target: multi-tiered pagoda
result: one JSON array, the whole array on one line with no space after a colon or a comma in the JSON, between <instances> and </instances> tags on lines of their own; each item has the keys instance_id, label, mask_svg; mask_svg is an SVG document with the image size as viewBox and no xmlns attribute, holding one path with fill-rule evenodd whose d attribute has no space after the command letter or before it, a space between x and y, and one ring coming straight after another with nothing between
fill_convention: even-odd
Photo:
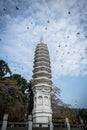
<instances>
[{"instance_id":1,"label":"multi-tiered pagoda","mask_svg":"<svg viewBox=\"0 0 87 130\"><path fill-rule=\"evenodd\" d=\"M33 122L36 123L49 123L49 117L51 120L52 116L51 101L50 93L52 88L51 73L50 61L49 54L47 46L44 42L43 38L41 36L40 42L41 43L37 44L35 52L34 62L33 79L32 83L33 87L32 88L34 95L34 100L33 117Z\"/></svg>"}]
</instances>

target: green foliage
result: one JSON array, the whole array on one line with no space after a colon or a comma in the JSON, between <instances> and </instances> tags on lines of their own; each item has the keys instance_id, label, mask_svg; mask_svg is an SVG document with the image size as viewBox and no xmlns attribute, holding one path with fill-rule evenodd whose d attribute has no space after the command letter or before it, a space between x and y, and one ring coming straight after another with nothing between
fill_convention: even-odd
<instances>
[{"instance_id":1,"label":"green foliage","mask_svg":"<svg viewBox=\"0 0 87 130\"><path fill-rule=\"evenodd\" d=\"M32 85L31 80L28 84L27 96L28 106L28 114L32 113L33 105L34 101L34 97L32 89Z\"/></svg>"},{"instance_id":2,"label":"green foliage","mask_svg":"<svg viewBox=\"0 0 87 130\"><path fill-rule=\"evenodd\" d=\"M5 78L7 74L11 75L11 71L8 65L4 60L0 60L0 79L1 79Z\"/></svg>"},{"instance_id":3,"label":"green foliage","mask_svg":"<svg viewBox=\"0 0 87 130\"><path fill-rule=\"evenodd\" d=\"M78 112L78 117L80 117L85 120L87 120L87 109L79 109Z\"/></svg>"},{"instance_id":4,"label":"green foliage","mask_svg":"<svg viewBox=\"0 0 87 130\"><path fill-rule=\"evenodd\" d=\"M17 74L13 74L11 78L15 80L17 85L18 86L19 86L21 90L25 97L24 100L25 104L26 102L27 108L27 114L30 114L32 112L33 106L33 101L34 103L33 99L34 101L33 96L33 94L31 80L30 82L26 82L28 81L21 76L22 75Z\"/></svg>"},{"instance_id":5,"label":"green foliage","mask_svg":"<svg viewBox=\"0 0 87 130\"><path fill-rule=\"evenodd\" d=\"M10 77L15 80L16 80L17 86L19 86L21 89L23 93L23 95L28 87L28 83L27 80L20 75L18 74L14 74Z\"/></svg>"},{"instance_id":6,"label":"green foliage","mask_svg":"<svg viewBox=\"0 0 87 130\"><path fill-rule=\"evenodd\" d=\"M19 87L16 85L14 80L13 80L7 79L9 80L0 80L0 119L2 120L3 115L6 113L9 115L9 120L12 121L20 121L24 119L25 113L27 108L25 103L23 99L24 99L24 95L21 91Z\"/></svg>"},{"instance_id":7,"label":"green foliage","mask_svg":"<svg viewBox=\"0 0 87 130\"><path fill-rule=\"evenodd\" d=\"M66 107L66 108L62 106L60 110L61 110L61 119L64 119L64 121L66 117L69 118L69 122L72 123L73 123L74 120L77 120L76 115L73 109Z\"/></svg>"},{"instance_id":8,"label":"green foliage","mask_svg":"<svg viewBox=\"0 0 87 130\"><path fill-rule=\"evenodd\" d=\"M9 120L12 121L23 121L25 119L25 115L26 113L29 114L32 112L33 106L33 98L32 85L30 80L30 82L26 82L28 81L20 75L19 74L15 74L11 75L11 71L9 67L5 61L1 60L0 61L0 120L2 120L4 114L7 113L9 116ZM10 77L7 77L9 73Z\"/></svg>"},{"instance_id":9,"label":"green foliage","mask_svg":"<svg viewBox=\"0 0 87 130\"><path fill-rule=\"evenodd\" d=\"M60 94L60 90L61 91L58 87L54 86L53 87L51 93L51 102L53 113L55 111L58 106L58 105L62 103L61 99L59 98Z\"/></svg>"},{"instance_id":10,"label":"green foliage","mask_svg":"<svg viewBox=\"0 0 87 130\"><path fill-rule=\"evenodd\" d=\"M11 78L15 80L17 85L18 86L19 86L21 90L25 97L23 98L25 99L23 99L27 106L27 114L30 114L32 112L33 106L33 101L34 103L33 99L34 101L33 96L33 94L31 80L30 82L26 82L28 81L21 76L22 75L17 74L13 74Z\"/></svg>"},{"instance_id":11,"label":"green foliage","mask_svg":"<svg viewBox=\"0 0 87 130\"><path fill-rule=\"evenodd\" d=\"M74 110L70 108L62 106L58 106L53 114L53 121L56 122L54 121L62 123L66 122L65 121L66 116L68 119L69 117L69 122L72 123L77 120L77 118Z\"/></svg>"}]
</instances>

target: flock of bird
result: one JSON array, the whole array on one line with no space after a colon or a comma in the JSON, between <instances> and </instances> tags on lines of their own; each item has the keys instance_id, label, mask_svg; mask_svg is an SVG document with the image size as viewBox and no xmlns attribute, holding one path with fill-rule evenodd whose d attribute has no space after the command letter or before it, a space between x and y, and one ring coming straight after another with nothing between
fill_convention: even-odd
<instances>
[{"instance_id":1,"label":"flock of bird","mask_svg":"<svg viewBox=\"0 0 87 130\"><path fill-rule=\"evenodd\" d=\"M59 47L60 49L62 45L60 44L58 44L57 48L58 46L58 49L56 49L56 53L58 53L59 52ZM17 11L21 9L17 6L15 6L15 10ZM15 66L21 69L23 72L24 68L22 66L21 68L19 64L19 67L17 66ZM4 7L3 10L5 13L7 10L7 8ZM76 36L78 36L82 33L78 32L77 31ZM84 52L85 50L85 54L87 54L87 48L85 48ZM28 26L25 28L28 30L31 28ZM72 12L68 11L68 15L71 15L71 13ZM47 24L51 23L50 22L50 20L47 20ZM47 31L48 29L48 27L43 28ZM66 49L68 46L66 43L65 45ZM67 36L67 39L71 38L69 37L71 36ZM4 39L0 38L0 42ZM69 55L70 53L68 50L67 54ZM80 53L81 57L82 58L84 59L84 58ZM15 67L14 71L18 71L17 70ZM31 22L31 24L32 26L33 22ZM87 35L84 37L87 38ZM64 55L64 52L61 54ZM6 58L9 58L7 55ZM60 66L63 67L63 65ZM86 15L87 17L87 14Z\"/></svg>"}]
</instances>

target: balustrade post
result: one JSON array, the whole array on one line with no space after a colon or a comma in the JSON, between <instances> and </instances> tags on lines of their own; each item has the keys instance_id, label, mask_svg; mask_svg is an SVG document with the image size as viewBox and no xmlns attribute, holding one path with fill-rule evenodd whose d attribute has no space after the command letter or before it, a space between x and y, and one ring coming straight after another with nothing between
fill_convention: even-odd
<instances>
[{"instance_id":1,"label":"balustrade post","mask_svg":"<svg viewBox=\"0 0 87 130\"><path fill-rule=\"evenodd\" d=\"M53 126L52 119L53 118L49 117L49 124L50 130L53 130Z\"/></svg>"},{"instance_id":2,"label":"balustrade post","mask_svg":"<svg viewBox=\"0 0 87 130\"><path fill-rule=\"evenodd\" d=\"M69 119L67 117L65 120L67 126L67 130L70 130L70 126Z\"/></svg>"},{"instance_id":3,"label":"balustrade post","mask_svg":"<svg viewBox=\"0 0 87 130\"><path fill-rule=\"evenodd\" d=\"M28 118L28 130L32 130L32 115L29 115Z\"/></svg>"},{"instance_id":4,"label":"balustrade post","mask_svg":"<svg viewBox=\"0 0 87 130\"><path fill-rule=\"evenodd\" d=\"M3 118L2 129L2 130L6 130L7 126L8 114L4 114Z\"/></svg>"}]
</instances>

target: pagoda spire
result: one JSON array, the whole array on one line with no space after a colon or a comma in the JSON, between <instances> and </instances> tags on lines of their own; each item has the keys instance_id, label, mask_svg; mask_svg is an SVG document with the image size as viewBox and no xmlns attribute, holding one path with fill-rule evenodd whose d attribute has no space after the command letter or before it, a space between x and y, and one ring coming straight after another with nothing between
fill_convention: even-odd
<instances>
[{"instance_id":1,"label":"pagoda spire","mask_svg":"<svg viewBox=\"0 0 87 130\"><path fill-rule=\"evenodd\" d=\"M44 43L44 40L42 34L40 38L40 43Z\"/></svg>"}]
</instances>

